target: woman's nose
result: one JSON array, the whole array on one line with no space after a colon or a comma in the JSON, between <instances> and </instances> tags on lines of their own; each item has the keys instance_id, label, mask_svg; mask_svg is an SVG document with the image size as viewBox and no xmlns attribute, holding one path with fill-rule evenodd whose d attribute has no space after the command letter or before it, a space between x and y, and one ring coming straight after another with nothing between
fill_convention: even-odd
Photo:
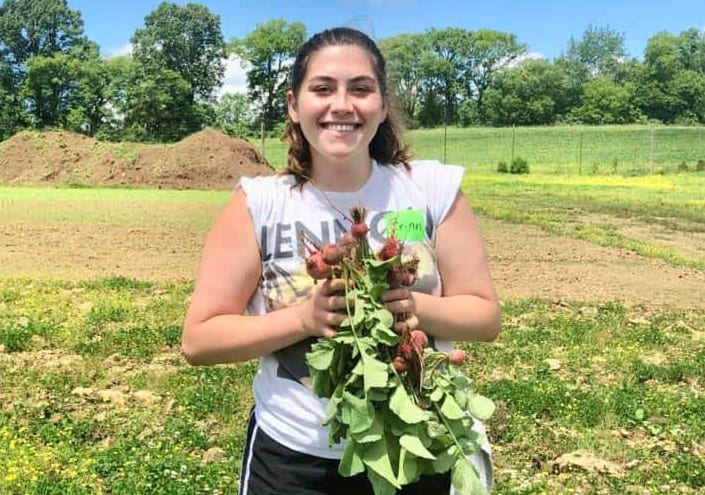
<instances>
[{"instance_id":1,"label":"woman's nose","mask_svg":"<svg viewBox=\"0 0 705 495\"><path fill-rule=\"evenodd\" d=\"M352 113L353 110L352 106L352 102L347 91L341 90L336 92L333 99L332 106L332 111L339 113Z\"/></svg>"}]
</instances>

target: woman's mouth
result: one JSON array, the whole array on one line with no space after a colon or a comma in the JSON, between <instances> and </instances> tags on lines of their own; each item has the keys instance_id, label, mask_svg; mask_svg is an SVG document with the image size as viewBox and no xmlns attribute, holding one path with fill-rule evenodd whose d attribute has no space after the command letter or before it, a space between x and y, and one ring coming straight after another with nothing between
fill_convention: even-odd
<instances>
[{"instance_id":1,"label":"woman's mouth","mask_svg":"<svg viewBox=\"0 0 705 495\"><path fill-rule=\"evenodd\" d=\"M358 126L358 124L351 124L329 123L325 123L321 125L325 129L337 132L351 132L355 130Z\"/></svg>"}]
</instances>

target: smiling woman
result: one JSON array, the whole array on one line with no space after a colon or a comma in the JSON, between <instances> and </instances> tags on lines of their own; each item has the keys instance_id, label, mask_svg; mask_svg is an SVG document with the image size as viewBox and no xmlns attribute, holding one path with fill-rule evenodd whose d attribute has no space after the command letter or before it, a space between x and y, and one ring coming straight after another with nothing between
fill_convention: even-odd
<instances>
[{"instance_id":1,"label":"smiling woman","mask_svg":"<svg viewBox=\"0 0 705 495\"><path fill-rule=\"evenodd\" d=\"M241 479L241 495L284 493L292 495L391 494L401 484L400 494L446 495L451 492L451 471L408 475L400 458L391 459L385 446L381 455L398 467L382 477L373 466L348 469L349 478L338 473L346 451L345 440L331 444L326 411L328 401L314 394L306 357L314 342L336 336L345 317L345 282L331 277L316 285L306 271L307 249L341 241L353 224L369 226L370 246L377 253L384 244L386 232L393 229L401 249L398 255L418 263L416 279L409 287L384 290L379 301L394 317L394 329L403 332L423 328L438 350L448 351L454 341L491 341L500 331L499 306L477 222L460 189L464 168L432 162L412 162L389 105L385 61L375 43L361 32L344 27L319 32L302 46L292 69L290 90L287 94L289 120L285 135L289 143L287 170L275 177L243 178L207 238L199 273L184 324L182 350L190 364L207 365L260 358L254 385L255 406L249 425ZM482 447L468 456L476 483L452 483L466 495L485 493L492 485L492 464L482 422L472 424ZM412 219L396 230L399 219Z\"/></svg>"},{"instance_id":2,"label":"smiling woman","mask_svg":"<svg viewBox=\"0 0 705 495\"><path fill-rule=\"evenodd\" d=\"M322 48L310 56L306 79L300 87L296 84L287 96L290 119L293 124L298 124L306 137L310 149L312 162L326 162L329 166L313 168L310 179L323 188L336 187L351 191L359 189L368 178L372 168L355 166L360 163L370 164L368 147L380 125L387 118L387 107L370 57L367 51L355 45L341 45Z\"/></svg>"}]
</instances>

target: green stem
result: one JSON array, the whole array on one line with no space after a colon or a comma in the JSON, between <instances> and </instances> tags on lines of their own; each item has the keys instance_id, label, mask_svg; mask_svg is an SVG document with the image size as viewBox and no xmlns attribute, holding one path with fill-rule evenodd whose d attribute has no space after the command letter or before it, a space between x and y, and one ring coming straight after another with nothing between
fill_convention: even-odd
<instances>
[{"instance_id":1,"label":"green stem","mask_svg":"<svg viewBox=\"0 0 705 495\"><path fill-rule=\"evenodd\" d=\"M359 352L362 352L359 342L352 316L349 297L349 281L351 277L351 270L347 263L343 263L343 279L345 283L345 296L346 310L347 316L350 321L350 326L352 334Z\"/></svg>"},{"instance_id":2,"label":"green stem","mask_svg":"<svg viewBox=\"0 0 705 495\"><path fill-rule=\"evenodd\" d=\"M434 403L434 407L438 416L441 420L448 431L460 454L464 456L463 448L462 448L457 439L457 438L451 429L446 420L446 419L441 412L438 403Z\"/></svg>"},{"instance_id":3,"label":"green stem","mask_svg":"<svg viewBox=\"0 0 705 495\"><path fill-rule=\"evenodd\" d=\"M431 366L427 367L428 371L428 379L432 379L433 375L437 370L447 359L445 354L440 353L438 354L444 354L436 358L437 360ZM426 380L426 376L421 376L422 385Z\"/></svg>"}]
</instances>

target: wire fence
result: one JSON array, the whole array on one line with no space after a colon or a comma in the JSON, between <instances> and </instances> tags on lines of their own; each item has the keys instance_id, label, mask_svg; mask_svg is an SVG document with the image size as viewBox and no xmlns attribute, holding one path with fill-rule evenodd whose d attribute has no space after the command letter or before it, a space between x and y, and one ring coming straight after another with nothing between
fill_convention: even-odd
<instances>
[{"instance_id":1,"label":"wire fence","mask_svg":"<svg viewBox=\"0 0 705 495\"><path fill-rule=\"evenodd\" d=\"M408 133L417 157L438 159L446 163L456 163L489 171L496 171L502 162L509 167L515 158L526 160L532 172L563 174L645 174L696 171L705 171L705 127L645 126L563 126L559 127L535 127L414 130Z\"/></svg>"},{"instance_id":2,"label":"wire fence","mask_svg":"<svg viewBox=\"0 0 705 495\"><path fill-rule=\"evenodd\" d=\"M406 136L412 147L414 157L421 159L436 159L446 163L460 164L477 171L496 172L502 162L509 168L516 157L527 161L531 173L566 174L611 174L634 175L680 172L705 172L705 126L631 126L576 126L485 128L442 128L409 130ZM283 168L286 162L286 145L275 138L249 140L253 145L264 152L266 159L277 169ZM8 141L0 141L0 163L2 159L3 146Z\"/></svg>"}]
</instances>

